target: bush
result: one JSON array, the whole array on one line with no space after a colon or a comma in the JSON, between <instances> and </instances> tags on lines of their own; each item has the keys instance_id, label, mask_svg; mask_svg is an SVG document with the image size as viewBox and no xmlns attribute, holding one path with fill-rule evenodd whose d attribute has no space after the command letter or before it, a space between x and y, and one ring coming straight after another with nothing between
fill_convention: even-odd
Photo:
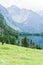
<instances>
[{"instance_id":1,"label":"bush","mask_svg":"<svg viewBox=\"0 0 43 65\"><path fill-rule=\"evenodd\" d=\"M36 47L36 49L42 49L40 45L37 44Z\"/></svg>"},{"instance_id":2,"label":"bush","mask_svg":"<svg viewBox=\"0 0 43 65\"><path fill-rule=\"evenodd\" d=\"M10 36L9 41L10 39L10 44L16 44L16 38L14 36Z\"/></svg>"}]
</instances>

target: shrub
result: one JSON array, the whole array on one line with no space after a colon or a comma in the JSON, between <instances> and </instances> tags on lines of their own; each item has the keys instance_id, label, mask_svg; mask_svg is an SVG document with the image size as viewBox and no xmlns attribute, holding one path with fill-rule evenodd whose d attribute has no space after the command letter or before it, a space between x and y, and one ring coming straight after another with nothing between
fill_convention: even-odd
<instances>
[{"instance_id":1,"label":"shrub","mask_svg":"<svg viewBox=\"0 0 43 65\"><path fill-rule=\"evenodd\" d=\"M42 49L40 45L37 44L36 47L36 49Z\"/></svg>"}]
</instances>

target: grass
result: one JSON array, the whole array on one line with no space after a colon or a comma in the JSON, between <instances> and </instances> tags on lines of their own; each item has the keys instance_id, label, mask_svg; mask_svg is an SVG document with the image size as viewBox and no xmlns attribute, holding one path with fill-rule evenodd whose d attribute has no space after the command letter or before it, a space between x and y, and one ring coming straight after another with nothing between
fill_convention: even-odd
<instances>
[{"instance_id":1,"label":"grass","mask_svg":"<svg viewBox=\"0 0 43 65\"><path fill-rule=\"evenodd\" d=\"M39 50L27 48L17 46L13 45L15 46L11 45L6 45L8 44L1 45L1 42L0 44L0 65L43 65L43 50Z\"/></svg>"}]
</instances>

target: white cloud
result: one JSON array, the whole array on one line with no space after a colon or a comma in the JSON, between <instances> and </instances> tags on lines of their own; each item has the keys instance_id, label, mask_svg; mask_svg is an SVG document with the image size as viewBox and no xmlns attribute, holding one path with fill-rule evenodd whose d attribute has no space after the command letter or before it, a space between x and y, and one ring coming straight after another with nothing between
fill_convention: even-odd
<instances>
[{"instance_id":1,"label":"white cloud","mask_svg":"<svg viewBox=\"0 0 43 65\"><path fill-rule=\"evenodd\" d=\"M43 0L0 0L0 4L1 4L6 7L13 5L15 5L21 8L25 8L35 10L33 11L38 10L43 10Z\"/></svg>"}]
</instances>

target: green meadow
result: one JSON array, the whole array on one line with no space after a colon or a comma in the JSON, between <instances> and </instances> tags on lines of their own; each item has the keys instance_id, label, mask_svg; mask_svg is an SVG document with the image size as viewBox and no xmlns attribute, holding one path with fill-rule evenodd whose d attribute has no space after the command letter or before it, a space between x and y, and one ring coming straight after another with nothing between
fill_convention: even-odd
<instances>
[{"instance_id":1,"label":"green meadow","mask_svg":"<svg viewBox=\"0 0 43 65\"><path fill-rule=\"evenodd\" d=\"M14 45L6 44L2 45L0 42L0 65L43 65L43 50L39 50L35 49L26 48Z\"/></svg>"}]
</instances>

